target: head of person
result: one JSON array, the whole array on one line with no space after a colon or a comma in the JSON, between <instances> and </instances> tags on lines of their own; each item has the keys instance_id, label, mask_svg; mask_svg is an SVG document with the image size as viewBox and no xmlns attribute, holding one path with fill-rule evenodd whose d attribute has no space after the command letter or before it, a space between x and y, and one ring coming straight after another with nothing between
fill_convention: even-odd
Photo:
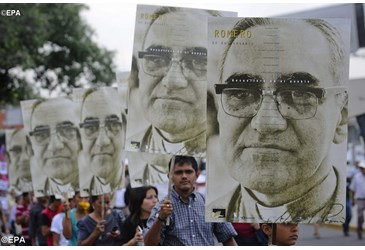
<instances>
[{"instance_id":1,"label":"head of person","mask_svg":"<svg viewBox=\"0 0 365 250\"><path fill-rule=\"evenodd\" d=\"M298 240L299 234L299 225L297 224L281 223L277 223L276 226L276 230L273 230L274 224L270 223L261 223L260 226L263 232L268 239L269 243L279 246L288 246L295 245L297 240Z\"/></svg>"},{"instance_id":2,"label":"head of person","mask_svg":"<svg viewBox=\"0 0 365 250\"><path fill-rule=\"evenodd\" d=\"M181 193L191 193L194 189L196 180L199 176L200 172L199 174L198 165L196 160L194 157L186 156L175 156L175 159L173 169L173 170L169 172L172 174L172 181L174 185L175 190L180 194ZM169 163L169 169L171 165L171 164L172 158Z\"/></svg>"},{"instance_id":3,"label":"head of person","mask_svg":"<svg viewBox=\"0 0 365 250\"><path fill-rule=\"evenodd\" d=\"M75 175L78 171L78 154L81 148L81 144L79 132L77 126L78 120L78 110L75 104L71 99L64 97L38 101L33 104L32 111L30 118L30 139L34 155L35 163L44 172L47 177L56 179L64 184L69 183L74 181Z\"/></svg>"},{"instance_id":4,"label":"head of person","mask_svg":"<svg viewBox=\"0 0 365 250\"><path fill-rule=\"evenodd\" d=\"M102 210L104 210L104 214L107 214L107 212L110 208L110 194L106 194L102 195L90 196L90 205L89 213L94 212L98 214L102 214ZM102 199L104 199L104 205L103 207L103 203Z\"/></svg>"},{"instance_id":5,"label":"head of person","mask_svg":"<svg viewBox=\"0 0 365 250\"><path fill-rule=\"evenodd\" d=\"M49 201L49 206L53 208L54 210L58 211L62 204L62 203L61 199L57 198L53 195L51 195L50 197L49 195L48 203Z\"/></svg>"},{"instance_id":6,"label":"head of person","mask_svg":"<svg viewBox=\"0 0 365 250\"><path fill-rule=\"evenodd\" d=\"M93 88L85 92L81 107L81 121L80 125L83 148L82 154L83 156L83 165L89 167L93 175L103 178L109 182L110 182L114 179L118 169L121 167L121 154L125 139L125 116L121 115L122 109L121 107L117 90L113 88Z\"/></svg>"},{"instance_id":7,"label":"head of person","mask_svg":"<svg viewBox=\"0 0 365 250\"><path fill-rule=\"evenodd\" d=\"M310 188L327 175L331 168L328 155L332 144L340 144L347 136L347 94L343 85L346 83L346 60L342 47L341 37L335 28L323 20L298 20L284 19L248 18L238 21L233 29L251 33L250 38L245 38L249 43L244 46L234 42L240 37L231 37L222 57L220 78L221 84L216 84L215 89L218 98L220 98L218 116L221 150L232 177L246 187L266 195L276 194L307 182L306 188ZM270 38L276 42L262 42L267 38Z\"/></svg>"},{"instance_id":8,"label":"head of person","mask_svg":"<svg viewBox=\"0 0 365 250\"><path fill-rule=\"evenodd\" d=\"M362 162L359 162L358 166L360 171L364 176L365 174L365 161L360 161Z\"/></svg>"},{"instance_id":9,"label":"head of person","mask_svg":"<svg viewBox=\"0 0 365 250\"><path fill-rule=\"evenodd\" d=\"M176 140L186 140L202 132L206 122L206 104L207 40L206 34L207 30L206 20L207 16L219 16L219 12L171 7L163 7L156 10L149 26L145 34L142 46L142 51L138 51L138 63L139 71L138 76L140 100L145 117L153 126L168 134L179 135Z\"/></svg>"},{"instance_id":10,"label":"head of person","mask_svg":"<svg viewBox=\"0 0 365 250\"><path fill-rule=\"evenodd\" d=\"M30 162L30 156L31 154L29 144L27 141L26 135L24 129L17 129L12 132L10 136L10 140L7 144L8 147L7 154L8 163L15 178L11 178L15 180L19 178L29 182L31 181Z\"/></svg>"},{"instance_id":11,"label":"head of person","mask_svg":"<svg viewBox=\"0 0 365 250\"><path fill-rule=\"evenodd\" d=\"M158 191L156 187L152 186L145 186L141 187L133 188L130 191L130 198L128 206L131 216L132 221L135 222L139 221L140 218L145 217L149 218L148 217L151 212L153 207L155 206L158 201Z\"/></svg>"},{"instance_id":12,"label":"head of person","mask_svg":"<svg viewBox=\"0 0 365 250\"><path fill-rule=\"evenodd\" d=\"M24 192L23 191L22 196L23 201L27 203L28 205L31 201L31 197L30 193L26 192Z\"/></svg>"},{"instance_id":13,"label":"head of person","mask_svg":"<svg viewBox=\"0 0 365 250\"><path fill-rule=\"evenodd\" d=\"M89 197L81 197L80 192L75 192L77 193L73 196L72 201L74 205L78 210L87 211L89 210L90 205L89 201Z\"/></svg>"}]
</instances>

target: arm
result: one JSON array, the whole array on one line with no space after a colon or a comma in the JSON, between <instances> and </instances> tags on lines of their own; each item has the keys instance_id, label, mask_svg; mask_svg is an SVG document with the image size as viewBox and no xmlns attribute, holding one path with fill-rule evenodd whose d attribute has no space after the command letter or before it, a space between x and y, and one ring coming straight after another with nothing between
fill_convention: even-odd
<instances>
[{"instance_id":1,"label":"arm","mask_svg":"<svg viewBox=\"0 0 365 250\"><path fill-rule=\"evenodd\" d=\"M60 236L58 233L53 232L52 234L53 246L59 246Z\"/></svg>"},{"instance_id":2,"label":"arm","mask_svg":"<svg viewBox=\"0 0 365 250\"><path fill-rule=\"evenodd\" d=\"M62 223L63 227L63 234L66 239L69 240L72 238L73 231L72 230L72 225L71 218L67 216L66 215L63 219Z\"/></svg>"},{"instance_id":3,"label":"arm","mask_svg":"<svg viewBox=\"0 0 365 250\"><path fill-rule=\"evenodd\" d=\"M95 228L90 235L89 234L86 238L78 240L78 245L81 246L90 246L94 244L98 239L100 235L104 232L104 228L105 220L99 222ZM81 220L78 224L79 228L79 235L85 233L85 227Z\"/></svg>"},{"instance_id":4,"label":"arm","mask_svg":"<svg viewBox=\"0 0 365 250\"><path fill-rule=\"evenodd\" d=\"M222 244L225 246L237 246L237 244L233 237L229 239Z\"/></svg>"},{"instance_id":5,"label":"arm","mask_svg":"<svg viewBox=\"0 0 365 250\"><path fill-rule=\"evenodd\" d=\"M159 245L160 241L160 233L167 218L172 212L173 211L172 204L170 200L164 200L161 205L159 214L157 218L155 218L155 220L152 226L148 231L144 238L144 242L146 246L155 246ZM168 205L169 207L166 206Z\"/></svg>"},{"instance_id":6,"label":"arm","mask_svg":"<svg viewBox=\"0 0 365 250\"><path fill-rule=\"evenodd\" d=\"M137 245L138 242L143 242L143 237L142 232L143 231L139 230L139 225L136 229L134 237L126 243L122 245L125 246L133 246Z\"/></svg>"},{"instance_id":7,"label":"arm","mask_svg":"<svg viewBox=\"0 0 365 250\"><path fill-rule=\"evenodd\" d=\"M41 231L42 235L46 237L51 235L50 226L48 224L48 218L45 214L41 214Z\"/></svg>"},{"instance_id":8,"label":"arm","mask_svg":"<svg viewBox=\"0 0 365 250\"><path fill-rule=\"evenodd\" d=\"M0 211L2 223L4 227L5 233L8 234L10 233L8 226L7 220L6 219L4 209L3 211L2 207L0 207L1 211Z\"/></svg>"}]
</instances>

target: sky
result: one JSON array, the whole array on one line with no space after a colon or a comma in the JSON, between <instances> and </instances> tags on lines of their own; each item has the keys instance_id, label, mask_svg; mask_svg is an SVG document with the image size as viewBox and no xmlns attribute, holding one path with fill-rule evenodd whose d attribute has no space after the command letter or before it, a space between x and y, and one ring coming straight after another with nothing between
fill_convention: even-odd
<instances>
[{"instance_id":1,"label":"sky","mask_svg":"<svg viewBox=\"0 0 365 250\"><path fill-rule=\"evenodd\" d=\"M168 1L154 0L145 1L141 0L125 0L122 2L108 0L101 2L96 0L84 2L89 6L89 10L83 12L82 15L91 26L95 29L96 35L94 38L99 44L112 50L116 51L115 63L118 71L130 71L133 45L135 16L137 3L142 4L158 5L177 6L220 10L237 11L239 17L268 17L278 15L325 7L340 3L342 2L330 3L323 1L315 1L318 3L300 3L293 1L277 3L272 3L264 1L257 3L247 3L243 4L242 1L232 0L221 0L217 1L199 0L170 0ZM350 79L365 77L365 56L357 57L351 56L350 65Z\"/></svg>"}]
</instances>

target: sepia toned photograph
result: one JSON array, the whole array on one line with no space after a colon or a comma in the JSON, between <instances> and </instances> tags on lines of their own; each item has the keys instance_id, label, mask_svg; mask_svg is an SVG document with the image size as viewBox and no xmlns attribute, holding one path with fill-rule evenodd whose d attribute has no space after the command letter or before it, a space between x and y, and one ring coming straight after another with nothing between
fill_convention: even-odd
<instances>
[{"instance_id":1,"label":"sepia toned photograph","mask_svg":"<svg viewBox=\"0 0 365 250\"><path fill-rule=\"evenodd\" d=\"M208 26L208 91L216 98L210 109L216 108L219 133L208 136L207 161L207 194L206 217L208 221L255 222L270 223L345 223L345 193L348 108L348 89L350 22L346 19L222 18L210 18Z\"/></svg>"},{"instance_id":2,"label":"sepia toned photograph","mask_svg":"<svg viewBox=\"0 0 365 250\"><path fill-rule=\"evenodd\" d=\"M35 196L38 197L57 194L61 195L66 192L71 194L79 189L78 166L78 156L82 147L80 135L77 125L79 120L79 110L75 103L69 97L61 97L57 98L22 101L21 106L26 134L29 138L30 165Z\"/></svg>"},{"instance_id":3,"label":"sepia toned photograph","mask_svg":"<svg viewBox=\"0 0 365 250\"><path fill-rule=\"evenodd\" d=\"M207 120L206 113L207 59L207 17L234 16L234 12L223 12L189 8L137 5L132 68L130 84L127 135L126 150L137 152L199 156L204 156L206 151L206 124Z\"/></svg>"},{"instance_id":4,"label":"sepia toned photograph","mask_svg":"<svg viewBox=\"0 0 365 250\"><path fill-rule=\"evenodd\" d=\"M125 131L126 125L125 108L118 92L117 88L109 87L98 87L87 89L73 89L73 97L75 101L80 107L80 114L78 124L80 131L82 144L82 148L79 157L80 190L84 193L91 195L99 195L109 193L123 187L123 178L124 168L122 160L122 153L125 141Z\"/></svg>"},{"instance_id":5,"label":"sepia toned photograph","mask_svg":"<svg viewBox=\"0 0 365 250\"><path fill-rule=\"evenodd\" d=\"M9 129L5 130L6 143L7 153L6 151L9 174L10 189L20 192L29 192L33 191L32 180L30 169L30 164L31 150L29 143L29 139L27 139L25 132L23 128L17 129Z\"/></svg>"}]
</instances>

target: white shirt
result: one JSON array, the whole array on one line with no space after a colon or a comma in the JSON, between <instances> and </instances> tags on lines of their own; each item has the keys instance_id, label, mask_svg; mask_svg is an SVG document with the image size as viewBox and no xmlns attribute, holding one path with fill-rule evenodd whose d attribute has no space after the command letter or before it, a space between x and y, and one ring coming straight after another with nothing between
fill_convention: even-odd
<instances>
[{"instance_id":1,"label":"white shirt","mask_svg":"<svg viewBox=\"0 0 365 250\"><path fill-rule=\"evenodd\" d=\"M350 185L350 188L355 194L354 198L357 199L365 199L365 175L360 172L353 177L353 178Z\"/></svg>"},{"instance_id":2,"label":"white shirt","mask_svg":"<svg viewBox=\"0 0 365 250\"><path fill-rule=\"evenodd\" d=\"M69 243L67 239L64 237L63 232L63 227L62 223L64 216L65 218L65 213L60 213L56 215L52 220L51 228L51 232L52 232L56 233L60 235L60 239L59 244L61 246L68 246Z\"/></svg>"}]
</instances>

